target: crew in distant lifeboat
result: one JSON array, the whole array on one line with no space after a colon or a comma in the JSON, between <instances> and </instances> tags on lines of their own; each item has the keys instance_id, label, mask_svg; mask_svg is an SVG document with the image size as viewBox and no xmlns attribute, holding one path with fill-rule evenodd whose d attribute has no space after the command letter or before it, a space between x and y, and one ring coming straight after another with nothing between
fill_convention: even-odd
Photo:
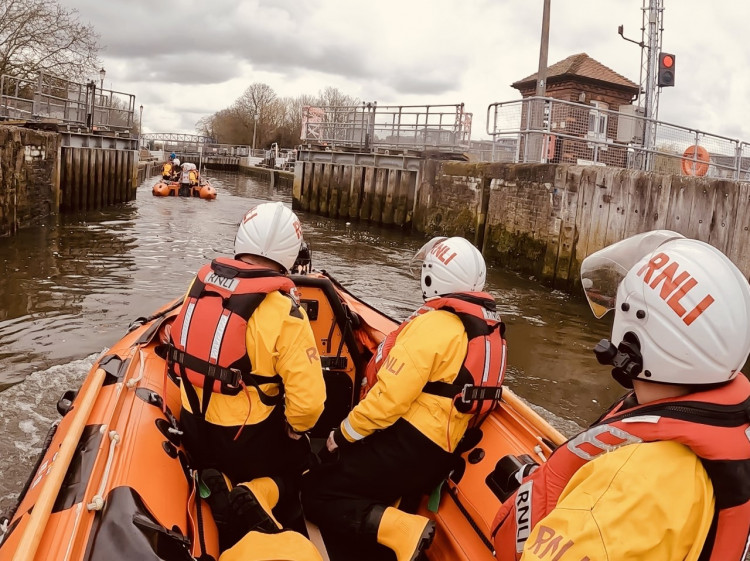
<instances>
[{"instance_id":1,"label":"crew in distant lifeboat","mask_svg":"<svg viewBox=\"0 0 750 561\"><path fill-rule=\"evenodd\" d=\"M178 158L172 159L172 168L171 172L170 181L177 181L181 173L182 168L181 166L181 162Z\"/></svg>"},{"instance_id":2,"label":"crew in distant lifeboat","mask_svg":"<svg viewBox=\"0 0 750 561\"><path fill-rule=\"evenodd\" d=\"M521 462L515 476L500 478L516 482L517 490L510 489L494 522L493 537L498 560L596 559L658 561L709 560L744 560L750 532L750 381L739 372L750 354L750 286L738 268L714 246L665 230L636 235L590 255L581 263L582 284L596 317L615 309L611 341L602 340L594 351L600 363L613 366L612 375L618 383L633 390L613 405L599 421L558 448L542 466Z\"/></svg>"},{"instance_id":3,"label":"crew in distant lifeboat","mask_svg":"<svg viewBox=\"0 0 750 561\"><path fill-rule=\"evenodd\" d=\"M398 561L412 561L431 544L435 523L423 516L408 513L392 506L396 501L431 492L453 469L462 438L472 422L483 419L499 400L505 362L505 346L502 336L503 325L497 312L494 298L483 290L487 270L482 255L471 243L460 237L432 239L415 257L421 263L421 284L425 304L387 337L368 368L369 392L329 436L326 450L339 453L339 461L311 471L304 477L303 500L306 516L318 525L325 539L337 544L337 551L327 550L332 561L356 559L369 549L387 547L394 551Z\"/></svg>"},{"instance_id":4,"label":"crew in distant lifeboat","mask_svg":"<svg viewBox=\"0 0 750 561\"><path fill-rule=\"evenodd\" d=\"M287 490L274 512L284 526L305 533L298 491L299 479L309 460L310 444L304 433L314 426L324 408L325 386L313 331L304 310L297 301L295 287L288 275L302 244L302 233L298 217L280 202L259 204L244 215L238 229L234 245L235 259L218 258L200 270L171 329L171 344L168 354L169 367L181 377L181 421L184 431L183 442L189 454L192 466L203 471L203 479L225 475L235 484L266 476L279 477ZM218 521L222 549L228 548L236 536L231 527L232 516L221 512L224 506L208 500Z\"/></svg>"},{"instance_id":5,"label":"crew in distant lifeboat","mask_svg":"<svg viewBox=\"0 0 750 561\"><path fill-rule=\"evenodd\" d=\"M181 165L181 172L177 180L180 184L179 191L179 196L190 196L191 192L191 187L198 184L196 164L186 162Z\"/></svg>"}]
</instances>

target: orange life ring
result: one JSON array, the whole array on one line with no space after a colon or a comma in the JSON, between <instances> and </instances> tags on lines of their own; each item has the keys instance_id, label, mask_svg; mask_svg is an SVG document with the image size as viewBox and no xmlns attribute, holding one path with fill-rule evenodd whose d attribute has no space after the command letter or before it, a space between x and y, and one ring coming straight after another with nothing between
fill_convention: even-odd
<instances>
[{"instance_id":1,"label":"orange life ring","mask_svg":"<svg viewBox=\"0 0 750 561\"><path fill-rule=\"evenodd\" d=\"M682 158L681 167L683 175L704 176L707 172L709 167L710 157L709 153L704 147L696 145L692 145L685 150Z\"/></svg>"}]
</instances>

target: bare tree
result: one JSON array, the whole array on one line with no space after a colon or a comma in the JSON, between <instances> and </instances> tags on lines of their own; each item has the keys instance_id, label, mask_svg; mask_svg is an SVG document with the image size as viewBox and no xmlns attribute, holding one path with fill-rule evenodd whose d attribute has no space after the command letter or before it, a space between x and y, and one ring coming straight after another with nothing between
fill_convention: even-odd
<instances>
[{"instance_id":1,"label":"bare tree","mask_svg":"<svg viewBox=\"0 0 750 561\"><path fill-rule=\"evenodd\" d=\"M328 107L341 107L359 105L360 101L359 98L356 98L343 93L337 88L329 86L319 92L317 105Z\"/></svg>"},{"instance_id":2,"label":"bare tree","mask_svg":"<svg viewBox=\"0 0 750 561\"><path fill-rule=\"evenodd\" d=\"M26 79L42 71L53 75L81 81L95 72L98 66L99 37L90 24L81 23L77 10L64 8L55 0L0 0L0 73Z\"/></svg>"},{"instance_id":3,"label":"bare tree","mask_svg":"<svg viewBox=\"0 0 750 561\"><path fill-rule=\"evenodd\" d=\"M257 146L268 148L274 141L284 148L299 145L302 122L302 109L305 105L322 106L346 106L359 104L359 100L347 95L332 87L324 89L316 96L306 94L293 98L279 98L271 87L262 83L255 83L250 85L231 106L201 119L196 125L196 129L199 133L211 136L221 143L251 145L254 131ZM257 131L255 119L258 115Z\"/></svg>"}]
</instances>

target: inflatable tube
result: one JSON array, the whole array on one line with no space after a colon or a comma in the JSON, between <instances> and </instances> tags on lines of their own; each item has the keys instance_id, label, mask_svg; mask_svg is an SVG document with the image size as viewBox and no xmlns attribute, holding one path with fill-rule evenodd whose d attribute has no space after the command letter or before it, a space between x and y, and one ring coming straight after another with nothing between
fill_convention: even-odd
<instances>
[{"instance_id":1,"label":"inflatable tube","mask_svg":"<svg viewBox=\"0 0 750 561\"><path fill-rule=\"evenodd\" d=\"M206 200L216 199L217 194L215 188L208 183L201 185L190 186L187 189L178 182L172 182L160 181L152 187L152 194L155 196L167 197L168 196L180 196L200 198Z\"/></svg>"},{"instance_id":2,"label":"inflatable tube","mask_svg":"<svg viewBox=\"0 0 750 561\"><path fill-rule=\"evenodd\" d=\"M152 191L153 196L169 196L172 189L170 183L164 181L160 181L153 186Z\"/></svg>"},{"instance_id":3,"label":"inflatable tube","mask_svg":"<svg viewBox=\"0 0 750 561\"><path fill-rule=\"evenodd\" d=\"M216 190L209 184L205 184L199 188L200 199L210 200L215 199L217 195Z\"/></svg>"},{"instance_id":4,"label":"inflatable tube","mask_svg":"<svg viewBox=\"0 0 750 561\"><path fill-rule=\"evenodd\" d=\"M703 146L693 145L688 147L683 154L681 165L683 175L698 176L704 176L708 171L710 160L710 156L708 151Z\"/></svg>"}]
</instances>

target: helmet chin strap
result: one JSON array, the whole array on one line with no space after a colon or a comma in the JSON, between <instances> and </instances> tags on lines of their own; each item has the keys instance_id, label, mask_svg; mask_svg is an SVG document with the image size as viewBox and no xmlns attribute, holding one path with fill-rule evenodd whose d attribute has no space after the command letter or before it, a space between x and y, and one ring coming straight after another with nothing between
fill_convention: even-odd
<instances>
[{"instance_id":1,"label":"helmet chin strap","mask_svg":"<svg viewBox=\"0 0 750 561\"><path fill-rule=\"evenodd\" d=\"M612 373L613 378L622 386L629 389L633 389L633 381L640 373L643 369L643 359L640 350L640 344L636 335L631 332L627 332L622 340L616 348L608 339L602 339L593 350L599 363L613 366Z\"/></svg>"}]
</instances>

